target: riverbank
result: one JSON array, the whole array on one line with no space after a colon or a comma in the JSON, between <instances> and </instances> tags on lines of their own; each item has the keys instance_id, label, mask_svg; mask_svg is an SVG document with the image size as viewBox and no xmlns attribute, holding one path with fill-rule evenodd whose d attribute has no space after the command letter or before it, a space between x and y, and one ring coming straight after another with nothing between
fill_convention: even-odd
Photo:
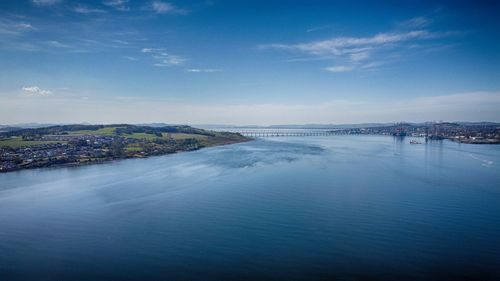
<instances>
[{"instance_id":1,"label":"riverbank","mask_svg":"<svg viewBox=\"0 0 500 281\"><path fill-rule=\"evenodd\" d=\"M232 144L252 140L236 133L216 132L194 128L187 126L174 126L152 127L123 124L119 125L70 125L33 129L23 129L0 133L0 172L7 172L34 168L76 166L101 163L119 159L140 158L197 150L206 147Z\"/></svg>"}]
</instances>

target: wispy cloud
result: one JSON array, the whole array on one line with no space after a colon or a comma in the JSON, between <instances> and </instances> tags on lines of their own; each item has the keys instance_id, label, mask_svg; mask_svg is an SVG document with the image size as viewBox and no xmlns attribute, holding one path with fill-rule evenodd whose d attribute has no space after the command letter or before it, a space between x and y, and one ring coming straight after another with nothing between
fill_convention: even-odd
<instances>
[{"instance_id":1,"label":"wispy cloud","mask_svg":"<svg viewBox=\"0 0 500 281\"><path fill-rule=\"evenodd\" d=\"M24 94L31 96L48 96L52 94L53 93L49 90L44 90L40 88L37 86L26 86L21 88Z\"/></svg>"},{"instance_id":2,"label":"wispy cloud","mask_svg":"<svg viewBox=\"0 0 500 281\"><path fill-rule=\"evenodd\" d=\"M306 32L311 33L309 32L314 32L322 30L329 29L333 27L333 25L321 25L323 26L318 26L307 29Z\"/></svg>"},{"instance_id":3,"label":"wispy cloud","mask_svg":"<svg viewBox=\"0 0 500 281\"><path fill-rule=\"evenodd\" d=\"M172 4L168 2L156 1L155 1L151 3L150 9L159 14L187 14L188 12L187 10L183 9L181 9Z\"/></svg>"},{"instance_id":4,"label":"wispy cloud","mask_svg":"<svg viewBox=\"0 0 500 281\"><path fill-rule=\"evenodd\" d=\"M61 0L32 0L32 3L39 6L48 6L57 4L63 1Z\"/></svg>"},{"instance_id":5,"label":"wispy cloud","mask_svg":"<svg viewBox=\"0 0 500 281\"><path fill-rule=\"evenodd\" d=\"M29 23L21 21L17 21L4 19L0 19L0 35L17 35L22 33L25 32L34 30L34 27Z\"/></svg>"},{"instance_id":6,"label":"wispy cloud","mask_svg":"<svg viewBox=\"0 0 500 281\"><path fill-rule=\"evenodd\" d=\"M342 72L348 72L354 70L354 67L352 66L334 66L330 67L326 67L325 69L326 71L335 73Z\"/></svg>"},{"instance_id":7,"label":"wispy cloud","mask_svg":"<svg viewBox=\"0 0 500 281\"><path fill-rule=\"evenodd\" d=\"M113 50L120 49L133 48L137 48L136 44L138 40L134 40L131 38L125 38L124 39L130 40L128 41L120 39L111 39L116 36L112 34L102 33L99 37L95 36L93 37L80 38L75 41L75 47L82 52L97 52ZM121 36L117 38L122 38L123 37ZM89 39L94 38L96 39Z\"/></svg>"},{"instance_id":8,"label":"wispy cloud","mask_svg":"<svg viewBox=\"0 0 500 281\"><path fill-rule=\"evenodd\" d=\"M364 60L369 58L370 54L370 52L368 51L361 51L359 52L353 53L349 55L350 60L354 62L356 62Z\"/></svg>"},{"instance_id":9,"label":"wispy cloud","mask_svg":"<svg viewBox=\"0 0 500 281\"><path fill-rule=\"evenodd\" d=\"M93 8L81 5L78 5L73 8L73 11L82 14L100 14L105 13L107 12L101 9Z\"/></svg>"},{"instance_id":10,"label":"wispy cloud","mask_svg":"<svg viewBox=\"0 0 500 281\"><path fill-rule=\"evenodd\" d=\"M388 51L400 50L405 48L409 48L419 42L421 46L425 46L425 42L432 41L457 34L453 32L436 32L423 28L428 26L432 21L423 17L416 17L401 23L401 25L412 29L409 30L401 30L390 32L383 32L371 36L359 37L340 36L322 40L290 44L276 43L278 44L267 44L259 45L258 48L262 50L277 50L303 54L310 57L297 60L287 60L293 61L332 60L341 65L333 66L324 68L324 70L331 72L342 72L367 69L373 69L384 64L381 54L387 55Z\"/></svg>"},{"instance_id":11,"label":"wispy cloud","mask_svg":"<svg viewBox=\"0 0 500 281\"><path fill-rule=\"evenodd\" d=\"M36 51L40 49L40 40L34 42L31 35L39 31L37 27L28 21L28 17L13 15L3 15L4 18L0 17L0 50L31 51Z\"/></svg>"},{"instance_id":12,"label":"wispy cloud","mask_svg":"<svg viewBox=\"0 0 500 281\"><path fill-rule=\"evenodd\" d=\"M187 72L194 73L211 73L222 72L222 69L204 68L190 68L192 69L188 69L184 70Z\"/></svg>"},{"instance_id":13,"label":"wispy cloud","mask_svg":"<svg viewBox=\"0 0 500 281\"><path fill-rule=\"evenodd\" d=\"M112 42L123 45L129 45L129 42L127 41L115 39L116 40L112 40Z\"/></svg>"},{"instance_id":14,"label":"wispy cloud","mask_svg":"<svg viewBox=\"0 0 500 281\"><path fill-rule=\"evenodd\" d=\"M106 0L102 2L105 5L113 8L120 11L129 11L130 9L130 7L128 5L129 0Z\"/></svg>"},{"instance_id":15,"label":"wispy cloud","mask_svg":"<svg viewBox=\"0 0 500 281\"><path fill-rule=\"evenodd\" d=\"M123 56L124 59L131 61L138 61L138 58L130 56Z\"/></svg>"},{"instance_id":16,"label":"wispy cloud","mask_svg":"<svg viewBox=\"0 0 500 281\"><path fill-rule=\"evenodd\" d=\"M374 69L379 67L387 63L384 61L372 61L374 62L367 63L360 66L361 69Z\"/></svg>"},{"instance_id":17,"label":"wispy cloud","mask_svg":"<svg viewBox=\"0 0 500 281\"><path fill-rule=\"evenodd\" d=\"M165 49L161 48L144 48L140 51L146 54L150 54L151 56L155 61L154 66L163 67L175 66L182 65L186 60L186 59L180 56L171 54L167 52L166 51Z\"/></svg>"},{"instance_id":18,"label":"wispy cloud","mask_svg":"<svg viewBox=\"0 0 500 281\"><path fill-rule=\"evenodd\" d=\"M68 44L65 44L55 40L49 40L44 42L47 46L55 48L59 48L66 49L73 48L73 46Z\"/></svg>"},{"instance_id":19,"label":"wispy cloud","mask_svg":"<svg viewBox=\"0 0 500 281\"><path fill-rule=\"evenodd\" d=\"M425 30L413 30L415 31L388 33L380 33L370 37L337 37L326 40L295 44L271 44L258 46L261 49L275 49L304 52L313 55L333 55L338 56L362 52L372 49L391 44L399 43L404 41L435 38L439 35Z\"/></svg>"},{"instance_id":20,"label":"wispy cloud","mask_svg":"<svg viewBox=\"0 0 500 281\"><path fill-rule=\"evenodd\" d=\"M58 18L56 24L50 19L44 19L34 16L27 16L12 14L4 14L0 19L0 50L19 52L46 52L87 53L114 52L118 49L126 49L135 50L144 44L144 35L137 32L134 27L126 26L117 31L116 26L120 24L119 16L108 14L108 16L95 16L99 14L105 15L106 11L100 12L99 6L63 5L57 9L51 9L47 14L59 13L63 11L72 12L68 14L68 21ZM90 17L74 17L75 13L90 13Z\"/></svg>"},{"instance_id":21,"label":"wispy cloud","mask_svg":"<svg viewBox=\"0 0 500 281\"><path fill-rule=\"evenodd\" d=\"M415 17L408 20L400 22L399 25L399 26L413 29L419 29L424 28L430 25L432 22L433 21L428 18L424 17Z\"/></svg>"}]
</instances>

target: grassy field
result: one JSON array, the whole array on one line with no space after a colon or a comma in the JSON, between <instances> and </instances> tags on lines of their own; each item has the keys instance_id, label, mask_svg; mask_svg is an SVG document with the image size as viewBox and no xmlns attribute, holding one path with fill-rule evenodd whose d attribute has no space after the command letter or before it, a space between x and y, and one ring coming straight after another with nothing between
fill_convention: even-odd
<instances>
[{"instance_id":1,"label":"grassy field","mask_svg":"<svg viewBox=\"0 0 500 281\"><path fill-rule=\"evenodd\" d=\"M131 134L125 134L121 136L128 138L140 139L153 140L157 138L159 138L155 135L146 133L135 133Z\"/></svg>"},{"instance_id":2,"label":"grassy field","mask_svg":"<svg viewBox=\"0 0 500 281\"><path fill-rule=\"evenodd\" d=\"M177 133L164 133L162 134L164 138L172 138L175 140L189 139L193 138L197 140L204 140L208 139L208 136L204 135L195 134Z\"/></svg>"},{"instance_id":3,"label":"grassy field","mask_svg":"<svg viewBox=\"0 0 500 281\"><path fill-rule=\"evenodd\" d=\"M94 135L107 136L111 136L115 135L115 129L118 127L106 127L96 130L86 130L74 131L70 131L69 130L68 135L73 135L77 136L82 135Z\"/></svg>"},{"instance_id":4,"label":"grassy field","mask_svg":"<svg viewBox=\"0 0 500 281\"><path fill-rule=\"evenodd\" d=\"M117 136L116 132L116 128L119 128L117 127L105 127L107 128L103 128L96 130L88 130L72 131L68 132L68 135L74 136L89 135L110 136ZM127 138L141 139L152 140L158 137L154 135L146 133L133 133L131 134L126 134L120 135Z\"/></svg>"},{"instance_id":5,"label":"grassy field","mask_svg":"<svg viewBox=\"0 0 500 281\"><path fill-rule=\"evenodd\" d=\"M138 144L128 144L125 148L126 151L141 151L144 149Z\"/></svg>"},{"instance_id":6,"label":"grassy field","mask_svg":"<svg viewBox=\"0 0 500 281\"><path fill-rule=\"evenodd\" d=\"M154 134L146 133L135 133L118 135L122 137L148 141L153 141L158 138L166 139L172 139L177 141L181 141L187 139L194 139L198 141L201 146L209 146L234 142L235 135L228 135L224 133L211 132L212 136L200 134L186 133L162 133L161 137ZM32 146L55 143L68 143L64 141L23 141L21 137L11 137L10 139L0 140L0 147L12 147L14 148L26 146ZM118 136L115 130L121 126L113 126L92 130L66 131L65 132L67 136L82 136L86 135L105 136ZM140 151L144 148L137 146L129 146L125 149L130 152L135 151Z\"/></svg>"},{"instance_id":7,"label":"grassy field","mask_svg":"<svg viewBox=\"0 0 500 281\"><path fill-rule=\"evenodd\" d=\"M0 140L0 147L9 147L16 148L26 146L33 146L46 144L63 143L67 143L63 141L25 141L20 137L15 137L8 139L4 140Z\"/></svg>"},{"instance_id":8,"label":"grassy field","mask_svg":"<svg viewBox=\"0 0 500 281\"><path fill-rule=\"evenodd\" d=\"M116 132L116 128L119 128L117 127L105 127L107 128L103 128L96 130L90 130L70 131L69 130L68 135L73 136L90 135L109 136L117 136ZM150 140L152 140L158 137L152 134L142 133L134 133L132 134L128 134L120 135L127 138L143 139Z\"/></svg>"}]
</instances>

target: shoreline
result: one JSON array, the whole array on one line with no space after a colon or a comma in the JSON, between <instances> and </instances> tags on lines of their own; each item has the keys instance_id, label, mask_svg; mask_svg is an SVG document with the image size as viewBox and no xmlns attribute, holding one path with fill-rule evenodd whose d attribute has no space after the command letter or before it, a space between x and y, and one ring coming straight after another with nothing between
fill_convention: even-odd
<instances>
[{"instance_id":1,"label":"shoreline","mask_svg":"<svg viewBox=\"0 0 500 281\"><path fill-rule=\"evenodd\" d=\"M41 161L38 163L26 163L23 167L22 165L5 169L0 169L0 173L7 173L25 170L28 170L44 168L52 168L56 169L59 168L84 166L105 163L118 160L134 159L147 158L155 156L162 156L166 155L199 150L205 148L241 143L255 140L255 138L240 135L238 139L219 139L217 143L206 143L202 145L191 146L187 148L177 148L177 150L169 151L150 152L146 153L142 152L133 154L134 153L125 154L115 157L111 156L107 156L99 158L80 158L73 162L58 163L54 162L50 162L50 159ZM448 137L445 137L439 140L426 140L425 143L429 142L447 140L458 144L483 145L498 145L500 142L494 142L487 139L480 139L476 140L468 139L460 139ZM385 134L350 134L353 135L362 135L389 136ZM399 138L424 138L420 136L405 136ZM23 148L31 148L34 146L26 146Z\"/></svg>"},{"instance_id":2,"label":"shoreline","mask_svg":"<svg viewBox=\"0 0 500 281\"><path fill-rule=\"evenodd\" d=\"M75 162L56 164L43 165L39 166L21 167L12 169L4 170L0 170L0 174L7 173L18 172L28 170L43 169L52 168L50 169L69 168L73 168L94 165L109 163L109 162L116 161L132 159L144 159L148 158L168 155L181 153L186 152L192 152L201 150L207 148L230 145L236 144L243 143L255 140L254 138L249 138L247 136L245 140L229 142L225 142L218 144L204 146L193 149L185 150L179 150L171 152L157 154L143 155L141 156L135 155L123 157L113 157L79 162Z\"/></svg>"},{"instance_id":3,"label":"shoreline","mask_svg":"<svg viewBox=\"0 0 500 281\"><path fill-rule=\"evenodd\" d=\"M46 167L60 167L77 166L131 158L140 158L196 150L207 147L237 143L252 139L236 133L210 131L183 125L177 125L158 127L141 126L125 124L95 125L76 125L60 125L31 129L18 129L6 132L0 133L0 173Z\"/></svg>"}]
</instances>

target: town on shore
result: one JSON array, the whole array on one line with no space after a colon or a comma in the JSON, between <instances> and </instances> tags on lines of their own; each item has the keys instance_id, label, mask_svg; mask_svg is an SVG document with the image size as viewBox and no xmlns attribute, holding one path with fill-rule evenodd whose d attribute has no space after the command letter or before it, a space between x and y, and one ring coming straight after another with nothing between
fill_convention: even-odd
<instances>
[{"instance_id":1,"label":"town on shore","mask_svg":"<svg viewBox=\"0 0 500 281\"><path fill-rule=\"evenodd\" d=\"M299 136L352 135L384 135L397 137L401 139L407 137L423 138L427 141L451 140L455 142L471 144L500 144L500 123L486 122L464 122L456 123L439 121L441 122L409 123L403 122L388 124L375 123L359 124L331 125L314 124L304 125L282 125L260 126L207 126L204 128L209 128L219 131L226 131L239 133L245 136L254 137L276 137ZM413 140L413 144L421 141Z\"/></svg>"},{"instance_id":2,"label":"town on shore","mask_svg":"<svg viewBox=\"0 0 500 281\"><path fill-rule=\"evenodd\" d=\"M116 125L62 125L39 128L5 128L0 133L0 172L5 172L33 168L60 166L73 166L126 158L139 158L185 151L191 151L205 147L243 142L251 139L240 134L225 132L217 132L194 128L189 126L163 126L157 127L120 124Z\"/></svg>"},{"instance_id":3,"label":"town on shore","mask_svg":"<svg viewBox=\"0 0 500 281\"><path fill-rule=\"evenodd\" d=\"M422 137L426 140L442 140L447 139L456 142L474 144L500 144L500 124L487 122L471 123L436 122L429 122L416 124L401 122L392 125L364 127L358 128L349 128L337 130L338 133L357 134L366 134L389 135L400 137L410 136L413 137Z\"/></svg>"}]
</instances>

